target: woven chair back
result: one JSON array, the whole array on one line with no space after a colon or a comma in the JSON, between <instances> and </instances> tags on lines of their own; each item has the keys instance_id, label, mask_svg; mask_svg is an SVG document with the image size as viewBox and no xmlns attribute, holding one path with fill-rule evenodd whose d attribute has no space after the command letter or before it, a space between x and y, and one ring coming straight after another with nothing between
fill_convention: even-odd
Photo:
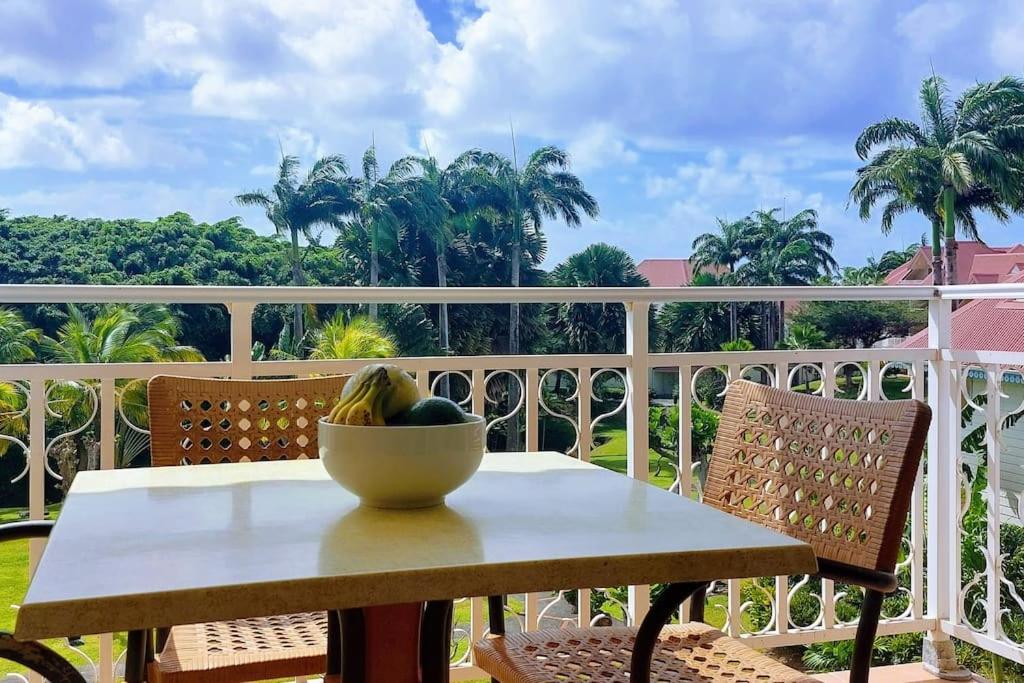
<instances>
[{"instance_id":1,"label":"woven chair back","mask_svg":"<svg viewBox=\"0 0 1024 683\"><path fill-rule=\"evenodd\" d=\"M266 380L236 380L183 377L163 375L153 377L148 384L152 466L300 459L318 457L317 421L329 412L342 390L349 376L332 376L298 379Z\"/></svg>"},{"instance_id":2,"label":"woven chair back","mask_svg":"<svg viewBox=\"0 0 1024 683\"><path fill-rule=\"evenodd\" d=\"M809 543L819 557L864 569L893 572L897 560L919 463L930 420L930 408L918 400L864 401L825 398L791 392L740 380L729 385L708 472L703 502L726 512L776 530Z\"/></svg>"}]
</instances>

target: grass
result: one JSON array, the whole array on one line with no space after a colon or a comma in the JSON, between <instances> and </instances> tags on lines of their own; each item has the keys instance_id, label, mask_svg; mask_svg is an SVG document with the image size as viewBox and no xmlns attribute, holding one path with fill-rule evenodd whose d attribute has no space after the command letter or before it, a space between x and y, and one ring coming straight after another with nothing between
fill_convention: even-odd
<instances>
[{"instance_id":1,"label":"grass","mask_svg":"<svg viewBox=\"0 0 1024 683\"><path fill-rule=\"evenodd\" d=\"M15 606L22 601L28 585L29 541L19 541L0 544L0 630L13 631L17 612ZM55 639L44 642L80 669L89 669L89 663L79 654L72 650L64 639ZM98 666L99 660L99 636L87 636L84 643L79 649ZM0 508L0 523L10 522L22 520L25 510L21 508ZM26 669L5 661L0 669L0 676L10 674L24 674ZM127 645L124 633L114 635L114 649L115 657L121 653ZM59 505L49 505L47 509L47 518L54 519L59 513Z\"/></svg>"},{"instance_id":2,"label":"grass","mask_svg":"<svg viewBox=\"0 0 1024 683\"><path fill-rule=\"evenodd\" d=\"M595 439L607 439L602 445L592 450L590 459L593 463L614 471L625 474L627 470L627 433L625 427L609 426L600 426L595 433ZM657 475L658 454L653 450L649 450L649 482L663 489L669 489L675 479L676 472L668 466L663 466Z\"/></svg>"}]
</instances>

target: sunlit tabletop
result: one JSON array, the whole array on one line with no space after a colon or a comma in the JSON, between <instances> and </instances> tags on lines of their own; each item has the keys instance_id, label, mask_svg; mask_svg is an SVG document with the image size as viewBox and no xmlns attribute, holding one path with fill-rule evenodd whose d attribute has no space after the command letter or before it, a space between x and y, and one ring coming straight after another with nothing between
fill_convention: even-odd
<instances>
[{"instance_id":1,"label":"sunlit tabletop","mask_svg":"<svg viewBox=\"0 0 1024 683\"><path fill-rule=\"evenodd\" d=\"M388 511L360 507L357 499L329 479L318 460L270 462L84 472L77 475L17 616L16 637L35 639L287 613L579 587L701 581L753 576L813 573L817 568L811 548L803 543L630 478L560 454L548 453L487 454L479 472L441 507L411 511Z\"/></svg>"}]
</instances>

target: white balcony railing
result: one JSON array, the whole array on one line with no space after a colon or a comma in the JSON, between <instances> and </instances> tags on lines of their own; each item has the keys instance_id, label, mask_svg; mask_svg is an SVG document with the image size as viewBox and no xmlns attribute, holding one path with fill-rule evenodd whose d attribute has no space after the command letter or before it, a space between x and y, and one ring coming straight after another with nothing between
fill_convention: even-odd
<instances>
[{"instance_id":1,"label":"white balcony railing","mask_svg":"<svg viewBox=\"0 0 1024 683\"><path fill-rule=\"evenodd\" d=\"M951 301L969 298L1024 298L1023 286L607 289L521 288L290 288L57 286L0 285L0 304L137 303L217 304L230 311L230 360L193 363L0 365L0 381L13 383L26 395L27 438L0 435L18 446L26 461L13 486L28 486L28 516L45 518L44 492L48 479L59 477L52 457L61 442L88 428L98 435L98 468L115 468L119 433L145 438L145 425L130 422L121 398L154 374L168 373L241 378L351 372L363 363L357 360L251 361L253 310L260 303L532 303L609 303L625 305L627 344L623 354L395 358L414 375L422 391L434 391L444 375L472 412L489 414L489 431L502 423L526 424L522 450L537 450L545 416L570 424L574 438L567 454L589 460L599 426L625 414L627 476L648 479L649 372L673 376L681 401L676 452L659 463L672 475L671 489L681 495L699 495L700 464L692 459L690 403L715 411L717 398L710 390L740 376L813 393L879 400L909 395L927 401L934 411L925 465L917 483L901 561L899 594L887 602L880 635L925 631L933 642L956 637L1024 664L1024 645L1007 623L1024 619L1024 588L1011 585L1004 575L1006 552L1000 545L1000 525L1007 521L1020 524L1024 505L1001 489L999 473L1024 463L1005 438L1024 406L1001 388L1024 368L1024 354L950 349ZM690 353L650 353L647 315L652 304L673 301L848 300L920 300L929 310L929 345L922 349L864 349ZM855 629L856 589L806 577L779 577L750 581L728 581L712 590L706 614L729 632L765 647L851 638ZM515 603L515 618L524 629L593 622L589 589L525 596ZM470 597L457 609L453 680L481 677L469 661L467 643L483 635L486 622L483 599ZM82 423L58 434L53 388L61 381L79 381L89 399ZM602 609L614 618L636 622L649 606L649 587L639 586L603 591ZM78 654L99 681L111 681L123 650L115 636L104 635ZM970 412L967 429L982 429L982 454L962 455L961 410ZM988 466L980 521L969 490L982 462ZM545 401L544 392L558 374L571 389L554 408ZM962 571L961 548L965 541L984 564L974 573ZM504 407L493 400L494 387L512 384L519 399ZM614 401L598 395L595 388L617 378L625 389ZM28 557L32 565L42 546L34 542Z\"/></svg>"}]
</instances>

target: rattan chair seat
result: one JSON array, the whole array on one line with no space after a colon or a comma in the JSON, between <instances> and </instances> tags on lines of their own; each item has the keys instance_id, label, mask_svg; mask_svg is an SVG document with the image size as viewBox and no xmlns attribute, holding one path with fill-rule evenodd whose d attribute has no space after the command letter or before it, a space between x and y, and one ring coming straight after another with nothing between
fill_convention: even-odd
<instances>
[{"instance_id":1,"label":"rattan chair seat","mask_svg":"<svg viewBox=\"0 0 1024 683\"><path fill-rule=\"evenodd\" d=\"M326 665L327 613L319 612L195 624L172 628L164 649L149 666L149 683L178 683L197 681L213 683L241 683L248 681L323 674Z\"/></svg>"},{"instance_id":2,"label":"rattan chair seat","mask_svg":"<svg viewBox=\"0 0 1024 683\"><path fill-rule=\"evenodd\" d=\"M491 637L480 641L474 647L475 663L501 683L628 683L631 654L637 628L602 627L589 629L556 629ZM651 683L708 683L722 681L734 683L820 683L817 679L788 667L702 623L666 626L662 631L652 659Z\"/></svg>"}]
</instances>

